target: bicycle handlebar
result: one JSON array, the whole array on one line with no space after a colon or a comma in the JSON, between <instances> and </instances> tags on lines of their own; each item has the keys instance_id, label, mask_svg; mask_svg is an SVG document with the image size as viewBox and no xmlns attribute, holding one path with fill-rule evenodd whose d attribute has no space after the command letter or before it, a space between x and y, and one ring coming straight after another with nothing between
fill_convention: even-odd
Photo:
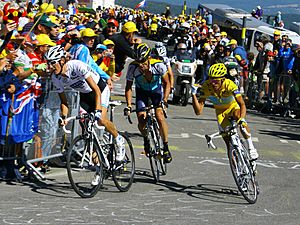
<instances>
[{"instance_id":1,"label":"bicycle handlebar","mask_svg":"<svg viewBox=\"0 0 300 225\"><path fill-rule=\"evenodd\" d=\"M74 116L72 116L65 119L65 120L67 123L73 120L81 119L86 118L90 118L94 120L93 116L90 115L92 114L85 113L80 115ZM104 126L100 126L97 121L94 121L93 123L97 129L104 129ZM73 131L66 129L66 125L62 126L63 131L67 134L69 134ZM59 120L62 121L64 120L60 117Z\"/></svg>"},{"instance_id":2,"label":"bicycle handlebar","mask_svg":"<svg viewBox=\"0 0 300 225\"><path fill-rule=\"evenodd\" d=\"M152 106L146 107L143 109L147 112L151 110L152 109L162 108L165 119L166 118L168 117L167 114L165 107L165 106L162 102L162 105L156 106L150 105ZM130 115L131 114L127 115L128 122L131 124L132 124L132 121ZM131 110L130 113L135 112L136 112L136 108L135 110Z\"/></svg>"},{"instance_id":3,"label":"bicycle handlebar","mask_svg":"<svg viewBox=\"0 0 300 225\"><path fill-rule=\"evenodd\" d=\"M68 124L69 121L77 119L78 116L73 116L68 118L65 119L65 120ZM71 132L71 130L67 130L66 127L66 125L62 126L63 131L67 134L70 134ZM62 121L64 120L60 117L59 120Z\"/></svg>"}]
</instances>

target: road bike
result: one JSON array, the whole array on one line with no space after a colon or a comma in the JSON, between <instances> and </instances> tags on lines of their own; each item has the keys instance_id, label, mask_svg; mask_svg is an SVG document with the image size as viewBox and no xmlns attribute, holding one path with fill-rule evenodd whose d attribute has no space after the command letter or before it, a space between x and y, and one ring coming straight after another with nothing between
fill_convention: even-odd
<instances>
[{"instance_id":1,"label":"road bike","mask_svg":"<svg viewBox=\"0 0 300 225\"><path fill-rule=\"evenodd\" d=\"M162 106L153 107L155 106L151 105L148 107L144 108L144 109L146 113L146 125L147 137L149 138L150 142L150 149L148 155L149 160L152 173L154 180L155 183L159 182L160 178L160 176L168 174L167 173L167 166L163 159L163 146L162 139L159 132L159 125L155 116L155 109L160 108L162 108L165 118L167 118L166 110L165 109L163 103ZM128 120L130 124L132 124L132 120L131 120L130 116L128 116ZM136 112L136 110L132 110L131 112Z\"/></svg>"},{"instance_id":2,"label":"road bike","mask_svg":"<svg viewBox=\"0 0 300 225\"><path fill-rule=\"evenodd\" d=\"M221 135L227 137L229 141L228 157L230 166L234 179L239 191L245 199L247 201L251 204L254 204L257 200L258 195L259 191L258 183L255 176L256 170L256 165L255 161L251 161L250 158L249 153L242 141L239 133L238 132L238 125L235 120L230 119L231 125L227 127L224 131L215 133L211 135L205 135L207 142L208 146L214 149L218 148L213 144L213 138L217 136L217 135Z\"/></svg>"},{"instance_id":3,"label":"road bike","mask_svg":"<svg viewBox=\"0 0 300 225\"><path fill-rule=\"evenodd\" d=\"M74 138L67 154L67 167L68 177L73 188L77 194L83 198L90 198L96 195L103 183L103 180L111 177L119 191L124 192L128 191L133 183L135 170L135 160L133 148L130 140L124 133L118 132L125 139L125 147L126 153L124 158L121 162L116 160L116 149L114 141L111 135L106 132L104 126L98 126L98 124L93 113L83 113L83 114L67 118L66 121L79 120L82 128L82 134ZM71 133L65 127L62 127L66 133ZM110 103L110 107L113 108L117 106ZM113 114L113 109L111 111Z\"/></svg>"}]
</instances>

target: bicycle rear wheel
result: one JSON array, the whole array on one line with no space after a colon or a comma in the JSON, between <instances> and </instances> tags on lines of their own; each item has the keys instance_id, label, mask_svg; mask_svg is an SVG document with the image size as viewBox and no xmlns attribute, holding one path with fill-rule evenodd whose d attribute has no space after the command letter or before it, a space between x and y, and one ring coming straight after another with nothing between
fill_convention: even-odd
<instances>
[{"instance_id":1,"label":"bicycle rear wheel","mask_svg":"<svg viewBox=\"0 0 300 225\"><path fill-rule=\"evenodd\" d=\"M73 188L77 194L83 198L90 198L96 195L100 188L102 184L103 176L103 165L100 160L100 150L96 142L90 143L90 140L86 138L82 135L75 138L71 146L67 155L67 167L68 177ZM92 151L92 157L90 155Z\"/></svg>"},{"instance_id":2,"label":"bicycle rear wheel","mask_svg":"<svg viewBox=\"0 0 300 225\"><path fill-rule=\"evenodd\" d=\"M257 200L258 189L257 188L257 183L254 176L254 172L251 165L250 166L249 156L247 150L246 150L243 145L243 148L240 152L236 147L232 147L230 151L229 152L229 160L230 166L234 179L239 191L245 199L247 201L251 204L254 204Z\"/></svg>"},{"instance_id":3,"label":"bicycle rear wheel","mask_svg":"<svg viewBox=\"0 0 300 225\"><path fill-rule=\"evenodd\" d=\"M125 142L125 159L120 162L115 160L116 152L114 145L112 145L114 155L113 153L113 159L112 157L113 162L112 177L115 184L119 191L124 192L128 191L133 183L135 170L135 160L134 153L131 141L130 140L127 136L122 133L118 133L124 138Z\"/></svg>"}]
</instances>

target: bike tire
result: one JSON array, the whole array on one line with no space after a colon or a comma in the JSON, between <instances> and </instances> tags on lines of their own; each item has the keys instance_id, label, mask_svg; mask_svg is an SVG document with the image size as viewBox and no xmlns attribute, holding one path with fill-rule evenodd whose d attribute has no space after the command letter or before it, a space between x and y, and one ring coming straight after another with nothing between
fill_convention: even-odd
<instances>
[{"instance_id":1,"label":"bike tire","mask_svg":"<svg viewBox=\"0 0 300 225\"><path fill-rule=\"evenodd\" d=\"M184 84L181 98L181 102L182 106L186 106L188 103L188 102L190 95L191 89L190 84Z\"/></svg>"},{"instance_id":2,"label":"bike tire","mask_svg":"<svg viewBox=\"0 0 300 225\"><path fill-rule=\"evenodd\" d=\"M159 134L159 127L156 121L155 122L154 120L153 125L155 128L154 130L158 141L159 147L161 150L163 143L162 145L162 140ZM167 173L167 164L165 163L164 162L163 158L160 158L159 161L160 170L158 171L161 171L161 175L166 175Z\"/></svg>"},{"instance_id":3,"label":"bike tire","mask_svg":"<svg viewBox=\"0 0 300 225\"><path fill-rule=\"evenodd\" d=\"M80 197L85 198L90 198L94 197L102 186L103 176L103 165L100 160L101 159L100 154L100 150L95 140L94 139L93 146L93 158L99 162L96 163L92 162L92 165L89 159L89 140L82 135L78 135L74 140L71 145L71 146L67 155L67 167L68 177L71 184L74 190ZM99 175L100 177L98 184L91 184L96 175ZM85 155L82 154L86 151Z\"/></svg>"},{"instance_id":4,"label":"bike tire","mask_svg":"<svg viewBox=\"0 0 300 225\"><path fill-rule=\"evenodd\" d=\"M231 147L231 148L228 155L229 155L229 162L233 177L238 188L238 189L244 198L248 203L252 204L256 203L257 199L258 192L257 183L254 176L254 172L251 165L250 166L249 156L246 149L242 146L243 149L241 150L242 155L236 146L235 147Z\"/></svg>"},{"instance_id":5,"label":"bike tire","mask_svg":"<svg viewBox=\"0 0 300 225\"><path fill-rule=\"evenodd\" d=\"M123 192L127 192L130 188L134 180L135 168L135 158L132 144L130 140L125 134L121 133L118 133L124 138L125 142L125 151L126 151L124 160L122 162L118 162L115 160L116 152L114 145L112 151L113 149L114 156L112 160L113 160L113 164L112 177L115 184L119 191Z\"/></svg>"},{"instance_id":6,"label":"bike tire","mask_svg":"<svg viewBox=\"0 0 300 225\"><path fill-rule=\"evenodd\" d=\"M160 176L164 174L163 169L162 171L163 166L160 166L163 164L163 160L162 156L160 152L160 138L159 133L158 126L156 123L156 121L153 121L153 127L154 128L150 129L150 152L149 157L150 165L152 173L154 180L155 183L159 182L160 178Z\"/></svg>"}]
</instances>

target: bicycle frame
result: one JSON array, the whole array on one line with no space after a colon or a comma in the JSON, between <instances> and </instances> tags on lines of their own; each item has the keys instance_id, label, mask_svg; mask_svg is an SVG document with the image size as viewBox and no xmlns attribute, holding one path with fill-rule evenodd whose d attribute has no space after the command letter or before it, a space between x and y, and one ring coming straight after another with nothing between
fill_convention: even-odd
<instances>
[{"instance_id":1,"label":"bicycle frame","mask_svg":"<svg viewBox=\"0 0 300 225\"><path fill-rule=\"evenodd\" d=\"M92 118L91 118L90 114L83 114L81 115L67 118L67 121L75 120L75 119L79 120L83 119L84 121L82 122L83 126L82 125L83 130L82 133L89 139L89 143L90 145L88 149L92 151L92 147L94 142L94 139L100 150L100 160L103 164L105 168L110 168L110 164L108 161L107 157L106 157L103 149L103 144L105 144L103 141L103 135L105 127L103 126L99 126L96 121ZM96 128L100 130L100 136L98 139L98 136L95 130L95 126L96 126ZM92 152L90 152L89 153L89 163L93 162L92 161ZM64 126L63 129L65 133L70 133ZM87 148L86 148L83 154L87 154ZM82 159L81 165L82 167L84 157ZM102 145L101 142L103 142L103 143Z\"/></svg>"}]
</instances>

